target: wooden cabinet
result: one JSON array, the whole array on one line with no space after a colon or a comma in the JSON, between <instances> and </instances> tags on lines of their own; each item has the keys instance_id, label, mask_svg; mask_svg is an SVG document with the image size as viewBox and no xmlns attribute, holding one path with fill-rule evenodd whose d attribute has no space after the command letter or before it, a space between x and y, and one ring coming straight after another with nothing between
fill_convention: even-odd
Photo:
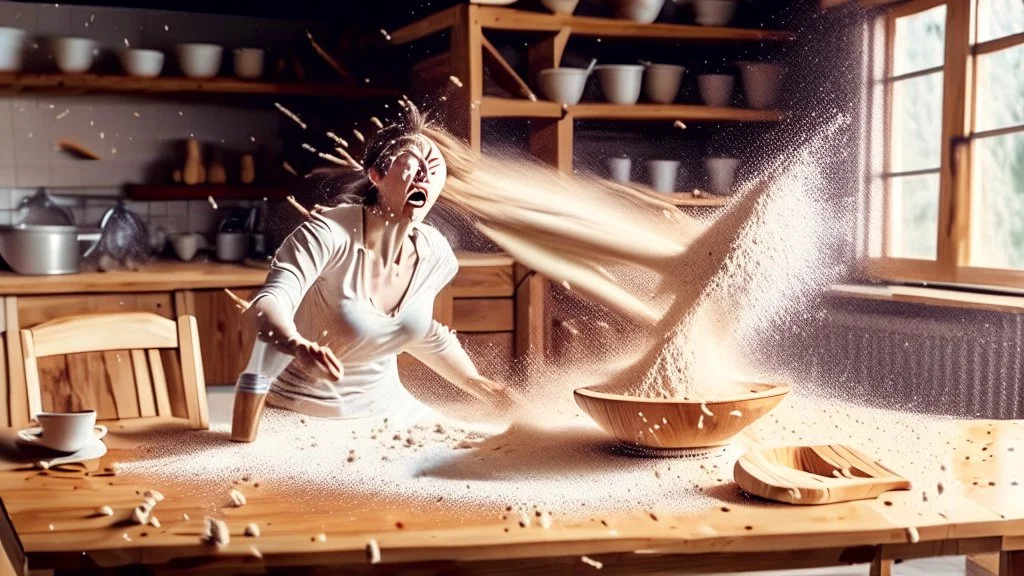
<instances>
[{"instance_id":1,"label":"wooden cabinet","mask_svg":"<svg viewBox=\"0 0 1024 576\"><path fill-rule=\"evenodd\" d=\"M192 314L197 320L205 377L207 386L226 385L234 385L238 376L244 369L248 361L256 335L250 323L241 321L240 313L229 296L221 289L215 290L203 290L181 291L175 294L176 306L180 314ZM233 293L248 300L255 292L256 288L231 288Z\"/></svg>"}]
</instances>

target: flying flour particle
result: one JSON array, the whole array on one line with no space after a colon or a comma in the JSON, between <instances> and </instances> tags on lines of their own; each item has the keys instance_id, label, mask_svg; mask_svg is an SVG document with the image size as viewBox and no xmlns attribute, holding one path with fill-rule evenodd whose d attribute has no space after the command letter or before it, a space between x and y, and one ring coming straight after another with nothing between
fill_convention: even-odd
<instances>
[{"instance_id":1,"label":"flying flour particle","mask_svg":"<svg viewBox=\"0 0 1024 576\"><path fill-rule=\"evenodd\" d=\"M687 128L686 124L679 120L676 120L673 125L675 127L681 129L685 129Z\"/></svg>"},{"instance_id":2,"label":"flying flour particle","mask_svg":"<svg viewBox=\"0 0 1024 576\"><path fill-rule=\"evenodd\" d=\"M256 538L260 536L260 529L257 524L253 523L249 523L245 528L244 532L244 536Z\"/></svg>"},{"instance_id":3,"label":"flying flour particle","mask_svg":"<svg viewBox=\"0 0 1024 576\"><path fill-rule=\"evenodd\" d=\"M710 410L705 403L702 402L700 405L701 410L703 414L709 417L713 417L714 415Z\"/></svg>"},{"instance_id":4,"label":"flying flour particle","mask_svg":"<svg viewBox=\"0 0 1024 576\"><path fill-rule=\"evenodd\" d=\"M250 546L250 554L254 557L258 559L262 559L264 557L263 556L259 549L254 545Z\"/></svg>"},{"instance_id":5,"label":"flying flour particle","mask_svg":"<svg viewBox=\"0 0 1024 576\"><path fill-rule=\"evenodd\" d=\"M162 527L160 522L156 516L152 516L150 519L150 523L153 527L158 528Z\"/></svg>"},{"instance_id":6,"label":"flying flour particle","mask_svg":"<svg viewBox=\"0 0 1024 576\"><path fill-rule=\"evenodd\" d=\"M592 559L587 556L581 556L581 562L598 570L601 570L603 567L603 563L599 561Z\"/></svg>"},{"instance_id":7,"label":"flying flour particle","mask_svg":"<svg viewBox=\"0 0 1024 576\"><path fill-rule=\"evenodd\" d=\"M699 429L703 429L704 427L704 416L705 415L701 414L698 421L697 428Z\"/></svg>"},{"instance_id":8,"label":"flying flour particle","mask_svg":"<svg viewBox=\"0 0 1024 576\"><path fill-rule=\"evenodd\" d=\"M353 133L357 139L358 140L362 143L365 143L365 138L363 134L357 129L353 128Z\"/></svg>"},{"instance_id":9,"label":"flying flour particle","mask_svg":"<svg viewBox=\"0 0 1024 576\"><path fill-rule=\"evenodd\" d=\"M449 79L451 83L460 88L462 88L463 84L461 80L457 77L453 75L449 75Z\"/></svg>"},{"instance_id":10,"label":"flying flour particle","mask_svg":"<svg viewBox=\"0 0 1024 576\"><path fill-rule=\"evenodd\" d=\"M371 116L370 119L371 123L373 123L379 129L383 129L383 125L381 121L375 116Z\"/></svg>"},{"instance_id":11,"label":"flying flour particle","mask_svg":"<svg viewBox=\"0 0 1024 576\"><path fill-rule=\"evenodd\" d=\"M212 196L213 195L209 196L208 197L208 202L211 207L215 210L219 209L219 208L216 202Z\"/></svg>"},{"instance_id":12,"label":"flying flour particle","mask_svg":"<svg viewBox=\"0 0 1024 576\"><path fill-rule=\"evenodd\" d=\"M742 412L739 410L734 410L730 412L729 415L735 417L740 417L742 416Z\"/></svg>"},{"instance_id":13,"label":"flying flour particle","mask_svg":"<svg viewBox=\"0 0 1024 576\"><path fill-rule=\"evenodd\" d=\"M915 544L920 541L920 536L918 531L916 527L911 526L906 528L906 532L908 539L910 543Z\"/></svg>"},{"instance_id":14,"label":"flying flour particle","mask_svg":"<svg viewBox=\"0 0 1024 576\"><path fill-rule=\"evenodd\" d=\"M528 528L531 524L531 520L529 514L524 511L519 511L519 524L521 528Z\"/></svg>"},{"instance_id":15,"label":"flying flour particle","mask_svg":"<svg viewBox=\"0 0 1024 576\"><path fill-rule=\"evenodd\" d=\"M104 516L113 516L114 512L110 506L102 506L102 507L98 509L98 514Z\"/></svg>"},{"instance_id":16,"label":"flying flour particle","mask_svg":"<svg viewBox=\"0 0 1024 576\"><path fill-rule=\"evenodd\" d=\"M143 492L143 496L147 498L152 498L156 502L162 502L165 498L162 493L155 490L147 490Z\"/></svg>"}]
</instances>

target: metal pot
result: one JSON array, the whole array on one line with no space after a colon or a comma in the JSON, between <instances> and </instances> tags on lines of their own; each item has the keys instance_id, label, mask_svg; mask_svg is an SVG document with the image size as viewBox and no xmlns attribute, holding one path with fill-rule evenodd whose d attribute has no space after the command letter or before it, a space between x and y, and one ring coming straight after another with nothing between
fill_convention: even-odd
<instances>
[{"instance_id":1,"label":"metal pot","mask_svg":"<svg viewBox=\"0 0 1024 576\"><path fill-rule=\"evenodd\" d=\"M41 225L20 224L15 226L0 226L0 255L16 273L28 275L52 275L77 273L83 253L79 242L90 242L84 254L91 252L100 238L99 231L85 231L73 226Z\"/></svg>"}]
</instances>

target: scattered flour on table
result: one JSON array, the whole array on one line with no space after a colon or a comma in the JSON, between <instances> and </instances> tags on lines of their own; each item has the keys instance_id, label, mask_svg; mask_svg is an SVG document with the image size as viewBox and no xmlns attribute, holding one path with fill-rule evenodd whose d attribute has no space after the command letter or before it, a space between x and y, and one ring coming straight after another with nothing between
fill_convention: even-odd
<instances>
[{"instance_id":1,"label":"scattered flour on table","mask_svg":"<svg viewBox=\"0 0 1024 576\"><path fill-rule=\"evenodd\" d=\"M831 398L794 393L731 445L698 458L649 458L627 454L582 414L543 425L515 423L505 429L471 428L449 420L399 426L374 419L363 422L312 418L273 409L267 410L258 439L249 445L230 442L226 425L207 431L151 435L140 439L144 447L123 462L121 476L145 478L150 484L182 482L209 493L210 502L222 502L225 487L246 476L300 507L330 496L358 493L369 506L380 507L428 504L453 511L494 509L543 510L561 518L646 510L668 515L696 512L729 502L749 501L732 482L732 466L756 436L764 447L797 444L842 443L857 447L911 480L939 502L938 483L954 484L947 455L956 436L956 421L854 405ZM349 463L347 457L351 449L362 456ZM467 440L473 448L457 448Z\"/></svg>"}]
</instances>

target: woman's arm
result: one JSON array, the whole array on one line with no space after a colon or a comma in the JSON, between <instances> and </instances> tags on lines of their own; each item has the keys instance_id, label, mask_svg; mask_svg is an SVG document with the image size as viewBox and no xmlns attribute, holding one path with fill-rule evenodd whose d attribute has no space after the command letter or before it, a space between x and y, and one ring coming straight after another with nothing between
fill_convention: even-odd
<instances>
[{"instance_id":1,"label":"woman's arm","mask_svg":"<svg viewBox=\"0 0 1024 576\"><path fill-rule=\"evenodd\" d=\"M338 253L347 248L349 236L337 222L320 215L313 215L288 237L276 254L265 284L253 299L252 304L246 313L247 319L254 324L258 335L247 372L255 372L270 378L276 377L294 357L319 367L329 375L339 380L342 367L329 348L322 347L299 334L294 323L294 315L307 292Z\"/></svg>"},{"instance_id":2,"label":"woman's arm","mask_svg":"<svg viewBox=\"0 0 1024 576\"><path fill-rule=\"evenodd\" d=\"M409 345L405 350L436 373L476 398L493 403L507 400L507 389L502 385L494 382L480 375L476 367L463 348L453 332L447 327L433 319L431 327L424 338Z\"/></svg>"}]
</instances>

